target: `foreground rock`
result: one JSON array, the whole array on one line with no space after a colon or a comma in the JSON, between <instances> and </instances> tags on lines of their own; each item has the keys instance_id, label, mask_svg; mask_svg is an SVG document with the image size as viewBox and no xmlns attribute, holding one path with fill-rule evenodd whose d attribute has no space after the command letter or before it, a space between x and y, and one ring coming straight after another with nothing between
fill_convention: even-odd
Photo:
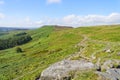
<instances>
[{"instance_id":1,"label":"foreground rock","mask_svg":"<svg viewBox=\"0 0 120 80\"><path fill-rule=\"evenodd\" d=\"M97 73L101 78L103 80L120 80L120 69L109 69L105 72L97 72Z\"/></svg>"},{"instance_id":2,"label":"foreground rock","mask_svg":"<svg viewBox=\"0 0 120 80\"><path fill-rule=\"evenodd\" d=\"M119 68L120 64L120 60L106 60L103 64L102 66L101 64L101 69L103 70L107 70L113 68Z\"/></svg>"},{"instance_id":3,"label":"foreground rock","mask_svg":"<svg viewBox=\"0 0 120 80\"><path fill-rule=\"evenodd\" d=\"M72 76L71 77L71 72L74 72L84 70L89 70L94 68L94 64L90 62L88 62L84 60L62 60L64 61L58 62L52 65L48 68L44 70L41 74L41 76L40 80L71 80Z\"/></svg>"}]
</instances>

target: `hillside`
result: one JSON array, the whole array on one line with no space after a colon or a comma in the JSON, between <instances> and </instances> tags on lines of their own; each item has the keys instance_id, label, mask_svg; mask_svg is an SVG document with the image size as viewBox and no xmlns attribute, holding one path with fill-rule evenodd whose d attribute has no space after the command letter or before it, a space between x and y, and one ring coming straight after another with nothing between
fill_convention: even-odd
<instances>
[{"instance_id":1,"label":"hillside","mask_svg":"<svg viewBox=\"0 0 120 80\"><path fill-rule=\"evenodd\" d=\"M110 60L119 60L120 58L120 25L111 25L109 26L102 26L88 27L70 28L54 26L45 26L41 28L35 30L31 30L21 31L19 32L25 32L31 36L32 38L32 40L26 44L20 45L19 46L23 51L22 53L18 53L15 51L16 47L4 50L0 50L0 80L34 80L39 77L40 77L41 72L52 64L56 62L60 61L64 59L76 60L85 59L89 61L95 63L93 64L103 65L105 61ZM98 78L98 76L91 71L87 72L79 73L75 79L76 80L94 80L92 79L97 80ZM9 36L11 36L15 34L15 31L11 32L10 32L7 34L0 36L0 38L5 38ZM115 66L119 66L119 64L114 64ZM104 72L104 67L103 70Z\"/></svg>"},{"instance_id":2,"label":"hillside","mask_svg":"<svg viewBox=\"0 0 120 80\"><path fill-rule=\"evenodd\" d=\"M6 27L0 27L0 38L2 38L7 37L8 39L9 35L14 35L11 33L18 33L22 31L23 32L27 30L30 30L28 29L22 28L18 28Z\"/></svg>"}]
</instances>

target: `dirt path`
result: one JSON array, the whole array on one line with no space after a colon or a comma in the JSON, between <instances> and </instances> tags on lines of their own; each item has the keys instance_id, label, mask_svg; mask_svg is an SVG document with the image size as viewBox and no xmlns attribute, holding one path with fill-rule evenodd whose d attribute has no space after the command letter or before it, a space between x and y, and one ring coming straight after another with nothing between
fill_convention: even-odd
<instances>
[{"instance_id":1,"label":"dirt path","mask_svg":"<svg viewBox=\"0 0 120 80\"><path fill-rule=\"evenodd\" d=\"M92 60L96 59L96 54L105 50L110 49L111 49L111 46L116 45L120 45L120 42L111 42L107 41L93 40L91 39L85 35L83 35L83 40L74 47L83 47L81 48L80 49L79 51L74 53L75 54L72 54L66 58L69 60L75 57L79 57L80 55L80 57L89 61L94 61ZM99 50L95 51L94 52L91 56L92 57L87 57L81 54L85 52L83 51L85 51L87 47L87 43L88 41L91 42L93 42L97 44L102 44L107 45L105 47ZM100 63L101 59L99 57L97 60L97 63Z\"/></svg>"},{"instance_id":2,"label":"dirt path","mask_svg":"<svg viewBox=\"0 0 120 80\"><path fill-rule=\"evenodd\" d=\"M89 58L82 55L81 53L82 53L86 50L87 44L86 42L88 41L88 37L84 35L83 36L83 40L79 43L74 46L77 47L81 47L79 51L74 53L74 54L69 55L68 58L65 59L70 60L74 57L80 56L81 57L85 59L89 60Z\"/></svg>"}]
</instances>

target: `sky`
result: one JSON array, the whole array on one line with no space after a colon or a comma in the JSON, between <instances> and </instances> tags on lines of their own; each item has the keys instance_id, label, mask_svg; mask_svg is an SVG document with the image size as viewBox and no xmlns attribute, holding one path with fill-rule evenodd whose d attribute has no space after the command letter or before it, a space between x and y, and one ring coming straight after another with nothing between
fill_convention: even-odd
<instances>
[{"instance_id":1,"label":"sky","mask_svg":"<svg viewBox=\"0 0 120 80\"><path fill-rule=\"evenodd\" d=\"M99 25L120 24L120 0L0 0L0 27L15 27L32 28L36 28L45 25L61 25L77 27L82 26L88 26Z\"/></svg>"}]
</instances>

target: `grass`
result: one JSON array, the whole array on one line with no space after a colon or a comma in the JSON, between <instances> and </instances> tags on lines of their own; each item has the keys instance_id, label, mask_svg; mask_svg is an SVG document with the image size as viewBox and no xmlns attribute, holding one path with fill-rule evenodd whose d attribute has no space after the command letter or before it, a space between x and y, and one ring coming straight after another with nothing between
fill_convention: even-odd
<instances>
[{"instance_id":1,"label":"grass","mask_svg":"<svg viewBox=\"0 0 120 80\"><path fill-rule=\"evenodd\" d=\"M111 26L105 26L91 27L71 28L66 29L62 28L60 29L56 27L51 26L47 26L34 30L27 30L22 32L27 32L28 34L32 36L33 40L28 43L18 46L24 51L21 53L16 53L15 48L16 50L16 47L0 51L0 80L9 80L13 79L20 80L33 80L37 77L39 77L40 73L46 68L50 66L52 64L63 59L64 59L69 56L69 55L79 51L78 48L75 47L76 44L80 43L83 39L83 35L87 36L88 38L88 40L86 42L87 47L85 49L83 53L81 53L82 55L86 57L91 58L91 55L95 54L93 55L97 58L95 59L93 59L92 62L96 63L99 57L102 60L99 62L103 63L105 60L114 59L120 59L120 56L119 56L116 54L120 52L120 44L119 46L120 40L120 26L118 25L115 25ZM96 80L92 78L96 77L97 80L97 76L91 71L86 73L83 73L79 74L77 78L74 80ZM14 32L9 32L9 34L7 34L0 36L0 38L6 38L11 36L15 34L15 30ZM102 51L107 47L114 51L111 53L107 53ZM75 60L82 58L79 56L74 58L71 58Z\"/></svg>"},{"instance_id":2,"label":"grass","mask_svg":"<svg viewBox=\"0 0 120 80\"><path fill-rule=\"evenodd\" d=\"M32 37L34 39L30 42L26 44L20 46L24 52L20 53L16 53L14 48L9 49L0 51L0 79L5 80L15 79L15 78L19 80L33 80L37 77L35 76L39 76L42 70L46 68L53 63L54 63L63 59L69 55L77 51L77 50L78 49L73 46L82 40L82 37L77 38L78 36L78 34L68 33L70 31L66 30L55 31L55 28L50 26L47 27L43 27L39 29L30 31L28 31L28 35L29 33ZM73 41L72 41L68 39L73 39ZM69 37L71 38L68 38Z\"/></svg>"},{"instance_id":3,"label":"grass","mask_svg":"<svg viewBox=\"0 0 120 80\"><path fill-rule=\"evenodd\" d=\"M98 75L93 72L95 71L87 71L79 73L75 79L72 80L98 80Z\"/></svg>"}]
</instances>

